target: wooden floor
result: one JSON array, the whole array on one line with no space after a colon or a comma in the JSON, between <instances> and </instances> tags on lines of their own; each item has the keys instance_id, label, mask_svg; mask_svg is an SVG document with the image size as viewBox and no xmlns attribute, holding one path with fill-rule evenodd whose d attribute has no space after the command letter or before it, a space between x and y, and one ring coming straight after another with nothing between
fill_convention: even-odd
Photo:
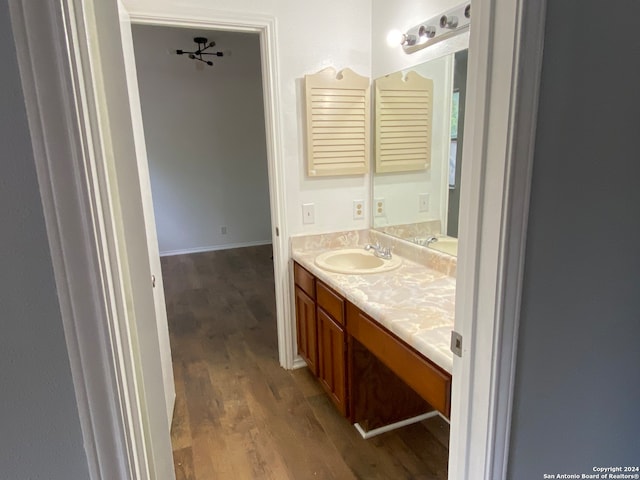
<instances>
[{"instance_id":1,"label":"wooden floor","mask_svg":"<svg viewBox=\"0 0 640 480\"><path fill-rule=\"evenodd\" d=\"M270 245L162 258L162 263L177 396L172 431L172 441L177 479L279 479L447 479L448 425L438 417L366 440L337 412L307 368L290 371L282 369L278 364L273 270Z\"/></svg>"}]
</instances>

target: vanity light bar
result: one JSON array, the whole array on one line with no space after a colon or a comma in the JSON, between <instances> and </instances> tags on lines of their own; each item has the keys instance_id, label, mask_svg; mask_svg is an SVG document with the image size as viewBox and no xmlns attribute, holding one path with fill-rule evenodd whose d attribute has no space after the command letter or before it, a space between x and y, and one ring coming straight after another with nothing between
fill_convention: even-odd
<instances>
[{"instance_id":1,"label":"vanity light bar","mask_svg":"<svg viewBox=\"0 0 640 480\"><path fill-rule=\"evenodd\" d=\"M434 44L468 29L470 25L471 9L471 5L467 3L458 6L447 11L440 15L431 18L413 27L403 34L401 44L405 53L410 54Z\"/></svg>"}]
</instances>

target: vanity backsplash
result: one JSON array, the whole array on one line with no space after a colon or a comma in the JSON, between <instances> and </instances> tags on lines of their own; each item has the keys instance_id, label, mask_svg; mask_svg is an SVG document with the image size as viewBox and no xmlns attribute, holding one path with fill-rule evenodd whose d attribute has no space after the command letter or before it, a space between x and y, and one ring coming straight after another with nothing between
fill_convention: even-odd
<instances>
[{"instance_id":1,"label":"vanity backsplash","mask_svg":"<svg viewBox=\"0 0 640 480\"><path fill-rule=\"evenodd\" d=\"M389 235L410 241L415 238L426 237L430 235L437 235L441 234L441 220L429 220L422 222L418 222L400 225L392 225L376 227L376 230L380 231Z\"/></svg>"},{"instance_id":2,"label":"vanity backsplash","mask_svg":"<svg viewBox=\"0 0 640 480\"><path fill-rule=\"evenodd\" d=\"M392 247L392 253L452 277L456 278L457 258L407 241L396 238L374 230L367 229L291 237L291 250L312 250L344 248L361 246L363 248L368 243L379 243L386 247Z\"/></svg>"}]
</instances>

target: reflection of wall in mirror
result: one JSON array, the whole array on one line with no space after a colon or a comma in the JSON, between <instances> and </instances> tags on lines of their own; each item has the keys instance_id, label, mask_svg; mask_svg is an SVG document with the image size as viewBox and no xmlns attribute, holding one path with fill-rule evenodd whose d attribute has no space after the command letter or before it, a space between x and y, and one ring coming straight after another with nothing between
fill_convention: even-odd
<instances>
[{"instance_id":1,"label":"reflection of wall in mirror","mask_svg":"<svg viewBox=\"0 0 640 480\"><path fill-rule=\"evenodd\" d=\"M431 165L429 169L415 172L384 174L376 174L374 181L374 198L385 198L386 216L374 218L374 227L422 222L433 219L440 219L444 225L446 221L446 206L448 166L450 143L450 122L451 100L453 88L453 55L443 57L415 67L411 69L422 76L433 80L433 115L431 157ZM428 210L420 209L419 194L429 193Z\"/></svg>"}]
</instances>

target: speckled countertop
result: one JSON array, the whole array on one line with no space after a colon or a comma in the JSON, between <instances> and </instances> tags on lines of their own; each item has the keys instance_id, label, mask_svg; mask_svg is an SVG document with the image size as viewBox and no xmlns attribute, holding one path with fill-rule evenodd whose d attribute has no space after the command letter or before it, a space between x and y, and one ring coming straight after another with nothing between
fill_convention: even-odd
<instances>
[{"instance_id":1,"label":"speckled countertop","mask_svg":"<svg viewBox=\"0 0 640 480\"><path fill-rule=\"evenodd\" d=\"M454 322L455 278L442 272L442 258L435 256L435 264L439 269L430 268L430 262L416 257L396 246L394 254L403 258L402 265L394 270L377 274L349 275L330 272L322 269L315 264L315 256L330 249L351 247L365 244L377 233L365 230L291 238L292 257L319 279L339 292L348 300L450 374L453 362L450 347L450 335ZM451 267L445 265L445 271Z\"/></svg>"}]
</instances>

